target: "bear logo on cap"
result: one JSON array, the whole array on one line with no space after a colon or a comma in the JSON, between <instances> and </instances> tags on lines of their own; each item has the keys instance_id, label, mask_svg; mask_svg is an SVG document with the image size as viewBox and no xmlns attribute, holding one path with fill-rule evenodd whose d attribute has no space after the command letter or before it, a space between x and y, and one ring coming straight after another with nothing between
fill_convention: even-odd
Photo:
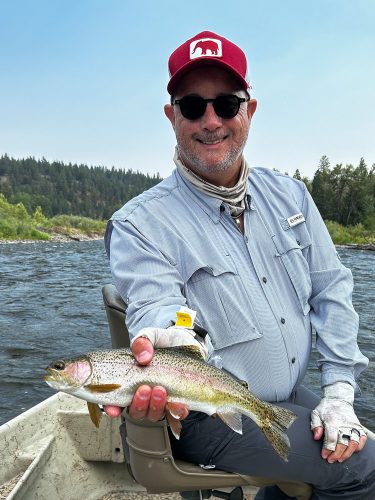
<instances>
[{"instance_id":1,"label":"bear logo on cap","mask_svg":"<svg viewBox=\"0 0 375 500\"><path fill-rule=\"evenodd\" d=\"M222 57L222 44L221 40L217 39L207 38L202 38L194 41L190 43L190 60L202 57Z\"/></svg>"}]
</instances>

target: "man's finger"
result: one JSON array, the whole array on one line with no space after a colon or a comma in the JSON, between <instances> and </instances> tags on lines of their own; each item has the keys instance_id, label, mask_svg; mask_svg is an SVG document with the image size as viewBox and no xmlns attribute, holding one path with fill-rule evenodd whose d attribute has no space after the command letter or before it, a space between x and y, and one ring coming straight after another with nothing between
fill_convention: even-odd
<instances>
[{"instance_id":1,"label":"man's finger","mask_svg":"<svg viewBox=\"0 0 375 500\"><path fill-rule=\"evenodd\" d=\"M340 463L343 462L352 456L352 455L357 449L359 444L358 442L354 440L350 440L349 443L349 444L344 452L338 460Z\"/></svg>"},{"instance_id":2,"label":"man's finger","mask_svg":"<svg viewBox=\"0 0 375 500\"><path fill-rule=\"evenodd\" d=\"M116 418L120 416L122 412L123 408L116 406L105 405L103 408L105 412L108 416L112 418Z\"/></svg>"},{"instance_id":3,"label":"man's finger","mask_svg":"<svg viewBox=\"0 0 375 500\"><path fill-rule=\"evenodd\" d=\"M326 448L323 448L322 453L322 458L326 458L329 463L333 463L339 460L339 459L343 454L346 450L346 446L342 444L337 444L337 445L334 451L330 450Z\"/></svg>"},{"instance_id":4,"label":"man's finger","mask_svg":"<svg viewBox=\"0 0 375 500\"><path fill-rule=\"evenodd\" d=\"M367 437L366 435L362 435L360 438L358 446L356 450L355 451L357 452L361 451L364 447L366 443L367 439Z\"/></svg>"},{"instance_id":5,"label":"man's finger","mask_svg":"<svg viewBox=\"0 0 375 500\"><path fill-rule=\"evenodd\" d=\"M151 387L145 385L141 385L137 390L133 397L132 403L130 404L128 412L131 417L137 419L141 419L145 417L148 411L152 391Z\"/></svg>"},{"instance_id":6,"label":"man's finger","mask_svg":"<svg viewBox=\"0 0 375 500\"><path fill-rule=\"evenodd\" d=\"M164 415L165 410L165 406L167 402L167 393L164 387L160 386L156 386L152 389L151 393L148 412L147 415L149 420L155 422L161 419Z\"/></svg>"},{"instance_id":7,"label":"man's finger","mask_svg":"<svg viewBox=\"0 0 375 500\"><path fill-rule=\"evenodd\" d=\"M168 410L172 417L179 420L183 420L184 419L188 416L189 412L187 406L181 403L168 403Z\"/></svg>"},{"instance_id":8,"label":"man's finger","mask_svg":"<svg viewBox=\"0 0 375 500\"><path fill-rule=\"evenodd\" d=\"M146 365L150 363L154 354L153 346L149 339L142 337L138 337L132 344L131 348L134 355L138 363L142 365Z\"/></svg>"},{"instance_id":9,"label":"man's finger","mask_svg":"<svg viewBox=\"0 0 375 500\"><path fill-rule=\"evenodd\" d=\"M314 440L320 440L323 436L323 427L321 427L320 426L312 429Z\"/></svg>"}]
</instances>

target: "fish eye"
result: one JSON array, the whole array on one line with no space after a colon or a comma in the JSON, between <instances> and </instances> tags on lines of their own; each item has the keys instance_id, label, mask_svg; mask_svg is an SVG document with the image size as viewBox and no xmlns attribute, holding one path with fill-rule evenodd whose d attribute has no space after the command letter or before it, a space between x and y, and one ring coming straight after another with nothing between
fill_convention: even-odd
<instances>
[{"instance_id":1,"label":"fish eye","mask_svg":"<svg viewBox=\"0 0 375 500\"><path fill-rule=\"evenodd\" d=\"M60 371L65 369L65 362L62 360L57 360L50 365L52 369L58 370Z\"/></svg>"}]
</instances>

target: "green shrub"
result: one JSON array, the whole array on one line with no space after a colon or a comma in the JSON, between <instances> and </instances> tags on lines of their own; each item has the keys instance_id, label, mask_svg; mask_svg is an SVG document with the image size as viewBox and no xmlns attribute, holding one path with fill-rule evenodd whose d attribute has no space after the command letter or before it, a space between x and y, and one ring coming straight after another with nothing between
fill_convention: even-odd
<instances>
[{"instance_id":1,"label":"green shrub","mask_svg":"<svg viewBox=\"0 0 375 500\"><path fill-rule=\"evenodd\" d=\"M12 204L5 199L4 195L0 194L0 239L17 240L25 239L40 240L48 240L50 237L49 233L65 234L73 237L80 233L84 234L90 237L104 234L106 222L78 216L60 215L49 219L43 214L42 209L38 206L31 217L22 203Z\"/></svg>"},{"instance_id":2,"label":"green shrub","mask_svg":"<svg viewBox=\"0 0 375 500\"><path fill-rule=\"evenodd\" d=\"M328 230L334 243L338 245L343 244L366 244L371 243L375 244L375 235L373 232L366 228L361 223L354 226L349 226L345 227L341 225L336 222L330 221L325 221Z\"/></svg>"}]
</instances>

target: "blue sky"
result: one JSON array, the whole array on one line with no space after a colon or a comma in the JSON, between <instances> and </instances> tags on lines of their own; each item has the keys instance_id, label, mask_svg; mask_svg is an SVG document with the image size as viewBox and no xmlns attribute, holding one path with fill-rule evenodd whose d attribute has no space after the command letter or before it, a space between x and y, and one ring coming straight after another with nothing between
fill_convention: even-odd
<instances>
[{"instance_id":1,"label":"blue sky","mask_svg":"<svg viewBox=\"0 0 375 500\"><path fill-rule=\"evenodd\" d=\"M328 156L332 165L343 162L357 165L362 155L369 167L375 160L375 0L259 1L241 0L234 2L193 0L189 2L121 0L0 0L0 152L18 158L30 156L52 160L137 170L152 174L158 172L165 178L173 169L172 157L175 142L173 132L163 113L163 105L167 100L167 61L171 51L188 38L205 29L215 31L239 44L247 54L250 78L258 106L245 152L250 165L274 168L293 174L296 168L311 178L323 153Z\"/></svg>"}]
</instances>

